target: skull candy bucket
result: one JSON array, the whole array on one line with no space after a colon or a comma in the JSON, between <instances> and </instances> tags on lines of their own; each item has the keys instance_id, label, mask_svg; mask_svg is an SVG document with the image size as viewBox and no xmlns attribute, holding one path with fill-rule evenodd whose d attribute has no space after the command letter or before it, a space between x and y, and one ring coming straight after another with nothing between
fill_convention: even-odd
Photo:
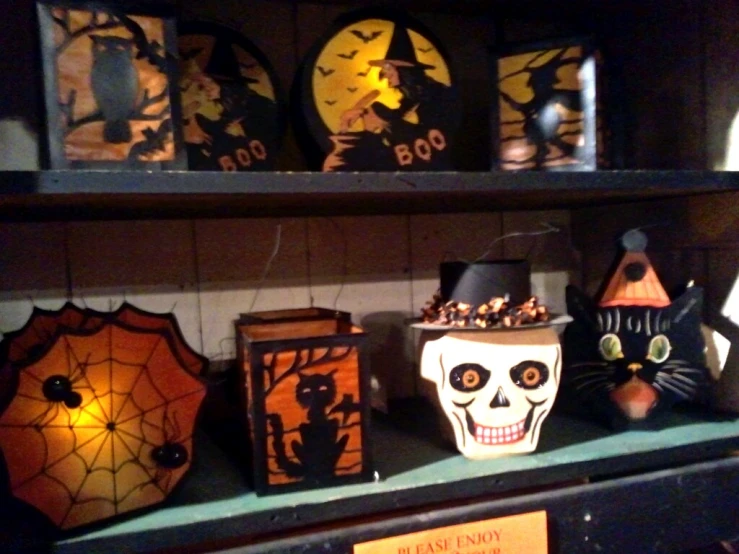
<instances>
[{"instance_id":1,"label":"skull candy bucket","mask_svg":"<svg viewBox=\"0 0 739 554\"><path fill-rule=\"evenodd\" d=\"M561 365L561 350L559 337L552 324L535 324L530 326L504 329L459 329L437 330L423 325L420 341L420 368L422 377L435 383L440 407L451 425L457 447L464 456L474 459L489 458L530 452L536 449L542 424L552 408L560 381Z\"/></svg>"}]
</instances>

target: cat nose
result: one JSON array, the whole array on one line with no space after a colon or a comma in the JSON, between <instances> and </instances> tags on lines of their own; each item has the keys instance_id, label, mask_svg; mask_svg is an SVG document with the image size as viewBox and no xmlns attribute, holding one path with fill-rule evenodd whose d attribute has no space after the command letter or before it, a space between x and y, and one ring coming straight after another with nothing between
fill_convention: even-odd
<instances>
[{"instance_id":1,"label":"cat nose","mask_svg":"<svg viewBox=\"0 0 739 554\"><path fill-rule=\"evenodd\" d=\"M627 368L630 372L635 373L644 367L639 363L633 362L635 363L632 363L628 364Z\"/></svg>"}]
</instances>

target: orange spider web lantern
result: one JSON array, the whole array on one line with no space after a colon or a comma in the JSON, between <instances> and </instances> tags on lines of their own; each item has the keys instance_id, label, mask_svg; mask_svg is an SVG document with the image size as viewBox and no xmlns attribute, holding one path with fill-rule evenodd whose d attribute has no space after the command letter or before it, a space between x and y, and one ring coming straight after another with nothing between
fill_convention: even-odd
<instances>
[{"instance_id":1,"label":"orange spider web lantern","mask_svg":"<svg viewBox=\"0 0 739 554\"><path fill-rule=\"evenodd\" d=\"M126 303L114 312L99 312L66 304L53 319L53 312L35 309L27 326L4 337L0 372L0 447L6 462L12 495L42 511L53 524L65 530L163 501L191 467L194 423L207 389L198 375L208 362L185 343L174 316L147 313Z\"/></svg>"}]
</instances>

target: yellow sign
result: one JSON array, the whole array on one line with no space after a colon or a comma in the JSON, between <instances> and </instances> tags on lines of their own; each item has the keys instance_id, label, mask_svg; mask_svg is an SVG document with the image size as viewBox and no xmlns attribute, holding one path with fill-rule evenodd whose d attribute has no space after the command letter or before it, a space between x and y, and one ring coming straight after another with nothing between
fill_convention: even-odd
<instances>
[{"instance_id":1,"label":"yellow sign","mask_svg":"<svg viewBox=\"0 0 739 554\"><path fill-rule=\"evenodd\" d=\"M548 550L546 515L545 511L535 512L434 529L362 543L354 546L354 554L547 554Z\"/></svg>"}]
</instances>

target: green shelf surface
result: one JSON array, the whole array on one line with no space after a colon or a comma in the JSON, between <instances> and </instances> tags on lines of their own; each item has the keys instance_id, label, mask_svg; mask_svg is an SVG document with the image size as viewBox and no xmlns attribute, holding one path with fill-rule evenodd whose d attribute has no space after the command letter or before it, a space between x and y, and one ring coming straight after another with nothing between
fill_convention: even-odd
<instances>
[{"instance_id":1,"label":"green shelf surface","mask_svg":"<svg viewBox=\"0 0 739 554\"><path fill-rule=\"evenodd\" d=\"M479 461L468 460L440 440L432 415L420 408L393 418L379 417L373 423L374 456L378 478L376 482L259 497L249 490L246 472L235 454L227 453L205 432L197 437L196 454L190 474L165 503L121 519L60 536L42 525L40 518L28 520L28 509L17 510L1 525L0 540L19 550L51 547L56 552L109 552L116 548L130 552L189 546L208 541L214 543L250 542L274 534L347 519L392 513L398 510L468 501L497 494L511 494L583 478L594 480L719 457L739 447L739 416L719 416L696 411L670 413L659 430L614 432L590 422L555 414L545 421L537 453Z\"/></svg>"}]
</instances>

